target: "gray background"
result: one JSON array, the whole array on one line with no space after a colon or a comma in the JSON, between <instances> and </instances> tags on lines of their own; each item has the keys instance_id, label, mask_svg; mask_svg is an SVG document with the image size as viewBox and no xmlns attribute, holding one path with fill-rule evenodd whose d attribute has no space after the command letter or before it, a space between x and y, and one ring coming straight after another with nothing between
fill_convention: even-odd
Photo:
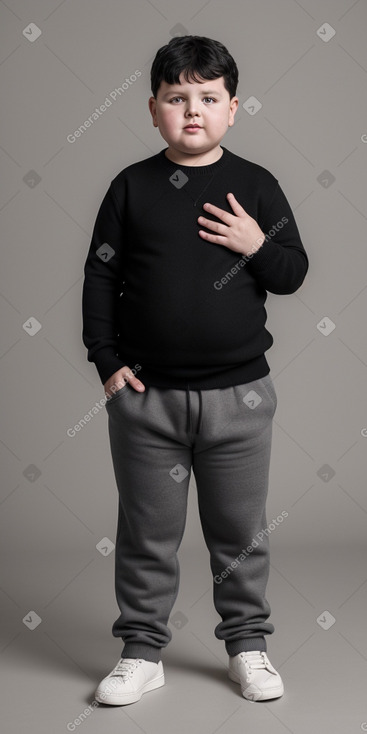
<instances>
[{"instance_id":1,"label":"gray background","mask_svg":"<svg viewBox=\"0 0 367 734\"><path fill-rule=\"evenodd\" d=\"M1 305L3 320L1 347L1 542L3 562L1 586L1 652L4 731L63 732L93 702L95 685L116 663L123 645L112 637L111 626L118 614L113 585L117 495L110 454L105 407L73 439L66 434L104 395L94 364L88 363L81 339L81 296L83 268L97 211L111 179L123 168L166 147L148 112L150 66L157 49L176 34L201 34L224 42L238 63L240 75L236 120L222 141L230 150L269 169L278 179L292 207L311 264L306 280L296 295L267 297L268 327L276 342L267 355L277 393L267 521L286 510L289 517L270 534L271 568L267 594L276 631L268 640L268 655L282 675L286 691L281 699L261 704L247 702L226 675L227 655L212 631L220 620L213 607L209 558L199 524L194 476L191 482L186 532L180 550L181 586L169 624L174 638L164 653L166 685L131 707L98 707L73 730L147 732L200 730L206 734L244 732L246 725L270 727L273 733L307 732L318 723L329 733L367 730L365 698L367 647L365 631L366 588L366 479L367 422L366 375L366 305L367 9L365 0L272 0L181 2L164 0L108 1L0 1L1 40L0 77L2 107L0 219L2 230ZM66 139L137 69L143 73L73 144ZM255 115L246 111L246 100L254 95L263 105ZM41 35L31 42L30 22L39 27ZM336 326L327 336L325 316ZM337 32L328 41L325 22Z\"/></svg>"}]
</instances>

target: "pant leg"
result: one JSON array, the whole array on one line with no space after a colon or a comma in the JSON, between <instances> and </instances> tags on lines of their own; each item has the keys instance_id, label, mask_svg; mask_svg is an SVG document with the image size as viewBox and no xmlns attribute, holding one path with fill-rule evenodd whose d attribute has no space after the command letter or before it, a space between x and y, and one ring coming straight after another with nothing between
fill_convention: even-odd
<instances>
[{"instance_id":1,"label":"pant leg","mask_svg":"<svg viewBox=\"0 0 367 734\"><path fill-rule=\"evenodd\" d=\"M226 652L232 656L244 650L267 649L264 635L273 633L275 627L267 620L270 614L270 607L265 595L269 572L269 542L267 534L260 540L255 537L267 527L265 504L268 490L268 479L271 449L272 419L276 409L277 399L271 377L267 374L265 378L229 388L203 391L203 424L194 448L193 469L197 486L200 517L205 541L210 553L210 563L213 576L213 591L215 608L223 620L215 627L215 637L225 641Z\"/></svg>"},{"instance_id":2,"label":"pant leg","mask_svg":"<svg viewBox=\"0 0 367 734\"><path fill-rule=\"evenodd\" d=\"M112 459L119 496L115 559L115 591L120 614L112 626L112 636L123 638L125 644L122 655L126 657L140 657L157 663L161 656L161 648L166 646L173 637L167 622L178 593L179 577L179 563L176 555L182 539L186 522L188 490L192 463L192 451L189 438L185 430L186 413L185 404L185 392L151 387L139 394L128 384L116 393L106 404Z\"/></svg>"}]
</instances>

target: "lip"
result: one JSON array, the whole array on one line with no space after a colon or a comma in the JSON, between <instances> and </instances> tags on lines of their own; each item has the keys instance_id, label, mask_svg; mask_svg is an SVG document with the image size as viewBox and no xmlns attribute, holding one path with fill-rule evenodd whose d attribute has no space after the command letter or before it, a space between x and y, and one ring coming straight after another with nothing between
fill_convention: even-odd
<instances>
[{"instance_id":1,"label":"lip","mask_svg":"<svg viewBox=\"0 0 367 734\"><path fill-rule=\"evenodd\" d=\"M188 125L183 128L185 129L202 129L201 126L194 124L196 125Z\"/></svg>"}]
</instances>

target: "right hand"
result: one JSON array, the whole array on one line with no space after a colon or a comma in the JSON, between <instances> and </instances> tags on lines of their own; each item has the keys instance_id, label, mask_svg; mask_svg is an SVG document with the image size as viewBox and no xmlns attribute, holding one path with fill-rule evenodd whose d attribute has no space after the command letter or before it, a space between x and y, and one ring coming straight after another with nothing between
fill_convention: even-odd
<instances>
[{"instance_id":1,"label":"right hand","mask_svg":"<svg viewBox=\"0 0 367 734\"><path fill-rule=\"evenodd\" d=\"M105 392L108 397L112 397L116 392L116 391L125 386L127 382L138 392L142 392L145 391L145 386L134 376L129 367L125 365L111 376L104 385Z\"/></svg>"}]
</instances>

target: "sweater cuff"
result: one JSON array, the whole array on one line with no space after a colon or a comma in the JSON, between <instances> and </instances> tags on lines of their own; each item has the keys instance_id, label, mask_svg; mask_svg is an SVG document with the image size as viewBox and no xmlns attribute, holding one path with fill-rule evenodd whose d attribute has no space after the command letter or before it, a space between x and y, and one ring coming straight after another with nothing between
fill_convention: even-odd
<instances>
[{"instance_id":1,"label":"sweater cuff","mask_svg":"<svg viewBox=\"0 0 367 734\"><path fill-rule=\"evenodd\" d=\"M272 261L274 256L273 248L275 243L274 243L269 239L264 241L263 243L255 253L243 256L249 258L249 262L254 271L255 272L259 272L267 269L269 265Z\"/></svg>"},{"instance_id":2,"label":"sweater cuff","mask_svg":"<svg viewBox=\"0 0 367 734\"><path fill-rule=\"evenodd\" d=\"M120 369L127 363L123 361L109 348L102 348L95 353L90 361L94 362L103 386L111 376Z\"/></svg>"}]
</instances>

